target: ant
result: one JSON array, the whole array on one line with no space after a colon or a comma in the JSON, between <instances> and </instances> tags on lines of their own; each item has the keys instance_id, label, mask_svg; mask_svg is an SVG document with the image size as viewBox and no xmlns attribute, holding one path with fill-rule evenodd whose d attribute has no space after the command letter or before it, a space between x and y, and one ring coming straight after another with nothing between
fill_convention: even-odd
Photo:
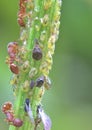
<instances>
[{"instance_id":1,"label":"ant","mask_svg":"<svg viewBox=\"0 0 92 130\"><path fill-rule=\"evenodd\" d=\"M25 3L26 5L27 0L20 0L19 5L18 20L18 24L22 27L26 27L25 26L24 18L26 13L26 8Z\"/></svg>"},{"instance_id":2,"label":"ant","mask_svg":"<svg viewBox=\"0 0 92 130\"><path fill-rule=\"evenodd\" d=\"M5 62L9 64L10 68L10 69L14 74L18 74L19 73L19 69L17 65L14 64L14 61L16 61L16 55L18 51L18 43L16 42L10 42L8 45L7 50L9 55L9 59Z\"/></svg>"},{"instance_id":3,"label":"ant","mask_svg":"<svg viewBox=\"0 0 92 130\"><path fill-rule=\"evenodd\" d=\"M17 118L14 117L13 108L12 109L13 106L11 102L5 102L3 106L2 107L2 111L6 116L6 120L8 123L17 127L19 127L23 125L23 121L21 119Z\"/></svg>"}]
</instances>

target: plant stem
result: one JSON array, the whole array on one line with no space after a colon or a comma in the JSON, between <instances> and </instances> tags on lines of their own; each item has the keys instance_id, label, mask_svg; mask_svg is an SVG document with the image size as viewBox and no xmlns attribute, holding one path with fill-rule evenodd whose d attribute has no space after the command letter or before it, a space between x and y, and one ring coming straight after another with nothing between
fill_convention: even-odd
<instances>
[{"instance_id":1,"label":"plant stem","mask_svg":"<svg viewBox=\"0 0 92 130\"><path fill-rule=\"evenodd\" d=\"M16 96L16 100L14 106L14 108L15 116L23 120L23 126L22 126L19 128L12 125L10 125L9 130L32 130L34 129L34 125L31 122L28 116L26 116L26 114L24 110L25 99L28 98L30 98L30 106L31 104L34 119L36 119L37 115L37 107L40 103L41 104L42 97L46 89L47 89L45 85L48 85L47 80L40 88L35 85L36 86L32 89L30 89L30 82L31 80L35 80L41 76L42 75L44 75L46 80L48 78L49 72L51 68L53 62L52 60L52 56L54 52L55 47L55 43L57 39L58 35L60 22L59 23L60 18L60 14L61 0L28 0L27 4L26 5L26 17L24 18L26 26L25 27L21 27L21 33L19 41L20 43L20 51L18 52L18 56L19 62L17 63L20 69L20 72L18 76L14 75L13 80L17 79L17 84L13 83L16 87L15 91L14 92ZM43 56L41 60L37 61L33 59L32 55L33 51L32 51L35 45L35 44L34 40L37 39L39 43L39 45L42 51ZM28 63L26 69L27 70L24 70L23 66L27 61ZM22 42L22 46L21 44ZM34 68L34 72L33 70ZM25 90L24 88L25 86Z\"/></svg>"}]
</instances>

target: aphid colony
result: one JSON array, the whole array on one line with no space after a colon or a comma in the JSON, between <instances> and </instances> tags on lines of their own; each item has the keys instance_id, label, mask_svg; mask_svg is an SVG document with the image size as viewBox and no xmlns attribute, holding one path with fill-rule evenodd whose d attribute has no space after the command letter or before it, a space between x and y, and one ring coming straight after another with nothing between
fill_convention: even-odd
<instances>
[{"instance_id":1,"label":"aphid colony","mask_svg":"<svg viewBox=\"0 0 92 130\"><path fill-rule=\"evenodd\" d=\"M38 129L37 128L37 127L41 121L42 121L44 128L44 130L50 130L51 128L51 123L52 125L51 120L49 117L43 110L40 104L39 106L38 104L37 109L36 111L37 115L36 119L34 119L32 111L30 101L28 97L26 100L25 98L25 104L24 109L25 111L28 115L32 123L35 125L34 130Z\"/></svg>"},{"instance_id":2,"label":"aphid colony","mask_svg":"<svg viewBox=\"0 0 92 130\"><path fill-rule=\"evenodd\" d=\"M5 102L3 106L2 107L2 111L5 115L6 116L6 120L10 125L14 125L16 127L21 127L23 125L23 121L20 119L15 117L12 104L11 102Z\"/></svg>"},{"instance_id":3,"label":"aphid colony","mask_svg":"<svg viewBox=\"0 0 92 130\"><path fill-rule=\"evenodd\" d=\"M55 42L57 39L59 31L58 32L60 22L58 22L58 20L60 16L60 11L57 7L55 11L56 13L53 19L52 23L50 23L50 18L48 13L46 13L41 17L37 16L33 19L31 18L35 16L32 12L38 13L40 9L35 8L35 2L31 0L19 0L19 6L18 19L18 23L21 28L21 34L20 39L19 39L22 44L22 46L17 42L10 42L7 47L8 54L9 56L7 60L7 62L11 71L14 75L13 74L12 85L16 86L14 91L17 96L16 91L20 89L23 94L26 95L23 100L23 106L20 106L28 116L31 121L34 125L34 130L37 130L38 124L42 121L44 128L44 130L50 130L51 126L51 121L49 117L44 112L40 104L41 98L43 94L45 89L49 89L51 84L51 82L48 76L53 61L52 60L52 56L54 52L55 46ZM17 118L15 114L14 113L13 106L11 102L5 102L3 106L2 107L2 111L5 115L6 116L6 120L9 124L14 126L16 127L20 127L25 123L23 119ZM38 39L34 38L33 48L29 47L32 49L28 50L27 49L27 45L29 34L28 30L32 27L31 26L33 21L31 20L35 20L36 26L35 24L34 30L39 32L40 35ZM52 0L44 0L43 6L44 12L51 8L52 4ZM34 112L35 110L32 111L33 105L30 100L37 100L37 103L35 107L36 109L36 118ZM49 36L47 39L47 26L49 29ZM40 28L39 24L44 28L40 33ZM34 90L38 89L38 94L34 93ZM61 0L58 0L58 5L60 4L59 1ZM20 114L19 117L21 117Z\"/></svg>"},{"instance_id":4,"label":"aphid colony","mask_svg":"<svg viewBox=\"0 0 92 130\"><path fill-rule=\"evenodd\" d=\"M43 110L40 104L39 106L38 104L37 108L37 112L36 110L37 115L36 119L34 119L31 107L30 100L29 98L26 98L24 104L24 110L27 114L32 124L34 124L34 129L37 129L38 124L42 121L44 128L44 130L48 130L47 129L49 130L51 127L51 121L49 117L49 116L46 115ZM13 109L13 106L11 102L6 102L2 105L2 109L1 107L3 113L5 114L6 118L5 120L11 125L15 126L16 127L21 127L22 126L24 122L20 119L15 117Z\"/></svg>"},{"instance_id":5,"label":"aphid colony","mask_svg":"<svg viewBox=\"0 0 92 130\"><path fill-rule=\"evenodd\" d=\"M19 57L18 56L19 51L21 51L22 51L17 42L10 42L8 45L7 49L9 57L7 61L8 65L9 63L10 69L14 74L19 74L19 67L13 62L17 62L21 59L18 59L23 57L22 56L21 52L20 52L21 56ZM34 41L36 41L35 44L35 45L32 51L32 57L33 59L39 61L37 60L41 60L43 55L42 56L42 51L37 40ZM24 54L24 51L23 52Z\"/></svg>"}]
</instances>

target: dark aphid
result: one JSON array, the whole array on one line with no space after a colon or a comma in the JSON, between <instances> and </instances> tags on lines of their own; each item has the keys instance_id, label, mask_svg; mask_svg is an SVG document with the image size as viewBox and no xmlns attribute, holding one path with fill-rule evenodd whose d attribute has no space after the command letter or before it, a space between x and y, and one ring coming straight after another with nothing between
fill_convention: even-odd
<instances>
[{"instance_id":1,"label":"dark aphid","mask_svg":"<svg viewBox=\"0 0 92 130\"><path fill-rule=\"evenodd\" d=\"M33 80L31 80L30 85L30 87L32 90L35 85L35 81Z\"/></svg>"},{"instance_id":2,"label":"dark aphid","mask_svg":"<svg viewBox=\"0 0 92 130\"><path fill-rule=\"evenodd\" d=\"M29 98L26 98L25 103L28 107L29 106L30 102Z\"/></svg>"},{"instance_id":3,"label":"dark aphid","mask_svg":"<svg viewBox=\"0 0 92 130\"><path fill-rule=\"evenodd\" d=\"M25 112L29 111L26 109L29 108L30 102L29 98L26 98L25 100L25 104L24 108Z\"/></svg>"},{"instance_id":4,"label":"dark aphid","mask_svg":"<svg viewBox=\"0 0 92 130\"><path fill-rule=\"evenodd\" d=\"M42 121L44 128L44 130L51 130L52 123L50 118L44 111L41 106L39 107L38 108L38 114Z\"/></svg>"},{"instance_id":5,"label":"dark aphid","mask_svg":"<svg viewBox=\"0 0 92 130\"><path fill-rule=\"evenodd\" d=\"M37 114L39 114L39 110L41 107L41 105L38 105L37 108Z\"/></svg>"},{"instance_id":6,"label":"dark aphid","mask_svg":"<svg viewBox=\"0 0 92 130\"><path fill-rule=\"evenodd\" d=\"M26 105L24 107L24 111L27 112Z\"/></svg>"},{"instance_id":7,"label":"dark aphid","mask_svg":"<svg viewBox=\"0 0 92 130\"><path fill-rule=\"evenodd\" d=\"M10 70L15 74L19 74L19 70L18 66L12 63L11 65L10 63Z\"/></svg>"},{"instance_id":8,"label":"dark aphid","mask_svg":"<svg viewBox=\"0 0 92 130\"><path fill-rule=\"evenodd\" d=\"M44 83L44 81L45 77L43 76L39 77L36 81L36 85L37 87L41 87Z\"/></svg>"},{"instance_id":9,"label":"dark aphid","mask_svg":"<svg viewBox=\"0 0 92 130\"><path fill-rule=\"evenodd\" d=\"M17 127L21 127L23 125L23 121L21 119L15 118L13 121L13 125Z\"/></svg>"},{"instance_id":10,"label":"dark aphid","mask_svg":"<svg viewBox=\"0 0 92 130\"><path fill-rule=\"evenodd\" d=\"M42 51L37 40L35 40L35 44L36 42L34 49L33 47L32 55L33 59L38 60L42 59L42 55L43 57L42 52Z\"/></svg>"},{"instance_id":11,"label":"dark aphid","mask_svg":"<svg viewBox=\"0 0 92 130\"><path fill-rule=\"evenodd\" d=\"M32 123L34 124L34 120L33 113L31 107L29 98L28 97L25 101L25 108L24 106L25 113L26 111Z\"/></svg>"}]
</instances>

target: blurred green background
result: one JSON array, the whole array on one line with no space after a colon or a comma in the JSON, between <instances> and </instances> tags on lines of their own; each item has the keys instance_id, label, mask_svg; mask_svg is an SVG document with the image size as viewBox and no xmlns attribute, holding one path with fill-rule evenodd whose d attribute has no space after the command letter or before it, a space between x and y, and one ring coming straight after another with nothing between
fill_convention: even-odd
<instances>
[{"instance_id":1,"label":"blurred green background","mask_svg":"<svg viewBox=\"0 0 92 130\"><path fill-rule=\"evenodd\" d=\"M62 13L61 19L60 34L59 39L56 44L56 48L54 58L54 62L52 70L50 74L50 75L52 82L52 88L48 91L45 94L43 100L44 107L46 112L50 115L51 118L53 123L52 130L92 130L92 0L63 0ZM12 75L8 68L8 67L5 63L5 59L7 55L7 43L14 40L18 39L19 35L19 27L17 23L18 0L0 0L0 106L1 108L2 103L6 101L14 101L14 97L12 93L12 88L9 84L9 81ZM4 121L4 115L3 115L0 110L0 130L8 130L8 126Z\"/></svg>"}]
</instances>

